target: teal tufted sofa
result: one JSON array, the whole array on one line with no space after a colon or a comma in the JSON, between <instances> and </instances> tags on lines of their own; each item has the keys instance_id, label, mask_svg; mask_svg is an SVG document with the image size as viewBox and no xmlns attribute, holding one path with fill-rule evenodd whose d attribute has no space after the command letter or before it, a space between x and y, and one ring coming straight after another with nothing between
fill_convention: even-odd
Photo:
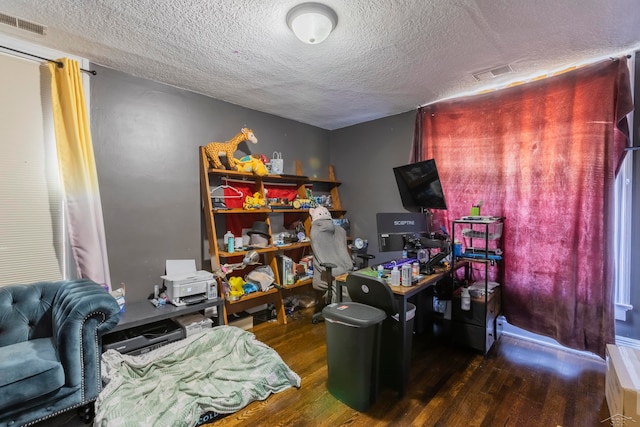
<instances>
[{"instance_id":1,"label":"teal tufted sofa","mask_svg":"<svg viewBox=\"0 0 640 427\"><path fill-rule=\"evenodd\" d=\"M88 280L42 282L26 285L12 285L0 287L0 427L14 427L28 425L56 415L69 409L88 405L96 399L101 389L100 363L101 355L101 335L117 325L119 318L119 307L114 298L95 282Z\"/></svg>"}]
</instances>

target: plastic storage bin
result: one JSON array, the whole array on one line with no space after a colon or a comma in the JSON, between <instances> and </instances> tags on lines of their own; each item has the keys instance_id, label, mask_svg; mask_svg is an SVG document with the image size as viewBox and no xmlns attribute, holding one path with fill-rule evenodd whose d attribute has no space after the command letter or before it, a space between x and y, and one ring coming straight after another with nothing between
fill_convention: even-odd
<instances>
[{"instance_id":1,"label":"plastic storage bin","mask_svg":"<svg viewBox=\"0 0 640 427\"><path fill-rule=\"evenodd\" d=\"M354 302L332 303L322 310L322 315L325 321L327 352L328 377L327 386L330 393L339 400L354 409L365 412L376 399L378 390L378 378L381 326L386 317L384 311L370 306Z\"/></svg>"}]
</instances>

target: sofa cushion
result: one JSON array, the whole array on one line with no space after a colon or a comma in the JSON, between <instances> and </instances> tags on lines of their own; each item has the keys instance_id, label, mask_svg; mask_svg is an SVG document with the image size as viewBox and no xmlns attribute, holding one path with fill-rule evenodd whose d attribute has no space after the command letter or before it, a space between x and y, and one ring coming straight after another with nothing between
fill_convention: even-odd
<instances>
[{"instance_id":1,"label":"sofa cushion","mask_svg":"<svg viewBox=\"0 0 640 427\"><path fill-rule=\"evenodd\" d=\"M0 411L13 405L33 399L54 391L62 387L65 380L64 371L56 352L52 338L42 338L0 347L0 391Z\"/></svg>"},{"instance_id":2,"label":"sofa cushion","mask_svg":"<svg viewBox=\"0 0 640 427\"><path fill-rule=\"evenodd\" d=\"M41 282L30 285L14 285L0 287L0 346L4 346L33 339L43 338L53 336L51 316L53 301L63 282Z\"/></svg>"}]
</instances>

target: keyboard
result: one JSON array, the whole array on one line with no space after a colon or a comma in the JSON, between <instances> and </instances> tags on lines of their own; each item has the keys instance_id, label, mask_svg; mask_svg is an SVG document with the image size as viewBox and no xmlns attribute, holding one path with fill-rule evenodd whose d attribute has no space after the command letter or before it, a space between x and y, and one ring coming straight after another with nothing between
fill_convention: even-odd
<instances>
[{"instance_id":1,"label":"keyboard","mask_svg":"<svg viewBox=\"0 0 640 427\"><path fill-rule=\"evenodd\" d=\"M395 260L385 263L382 264L382 265L384 269L391 270L396 265L399 269L402 265L407 264L412 264L413 262L417 262L417 259L413 258L403 258Z\"/></svg>"}]
</instances>

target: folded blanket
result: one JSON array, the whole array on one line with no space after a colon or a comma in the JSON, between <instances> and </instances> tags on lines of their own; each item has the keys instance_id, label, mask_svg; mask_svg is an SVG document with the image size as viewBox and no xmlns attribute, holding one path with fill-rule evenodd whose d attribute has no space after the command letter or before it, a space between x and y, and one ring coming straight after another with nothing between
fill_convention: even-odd
<instances>
[{"instance_id":1,"label":"folded blanket","mask_svg":"<svg viewBox=\"0 0 640 427\"><path fill-rule=\"evenodd\" d=\"M143 425L156 426L195 426L200 415L210 411L225 414L235 412L255 400L264 400L272 393L280 392L292 386L300 387L300 377L288 367L274 350L256 339L252 333L230 326L219 326L139 356L127 356L110 349L102 355L102 369L103 381L107 383L97 399L94 426L125 426L137 427Z\"/></svg>"}]
</instances>

